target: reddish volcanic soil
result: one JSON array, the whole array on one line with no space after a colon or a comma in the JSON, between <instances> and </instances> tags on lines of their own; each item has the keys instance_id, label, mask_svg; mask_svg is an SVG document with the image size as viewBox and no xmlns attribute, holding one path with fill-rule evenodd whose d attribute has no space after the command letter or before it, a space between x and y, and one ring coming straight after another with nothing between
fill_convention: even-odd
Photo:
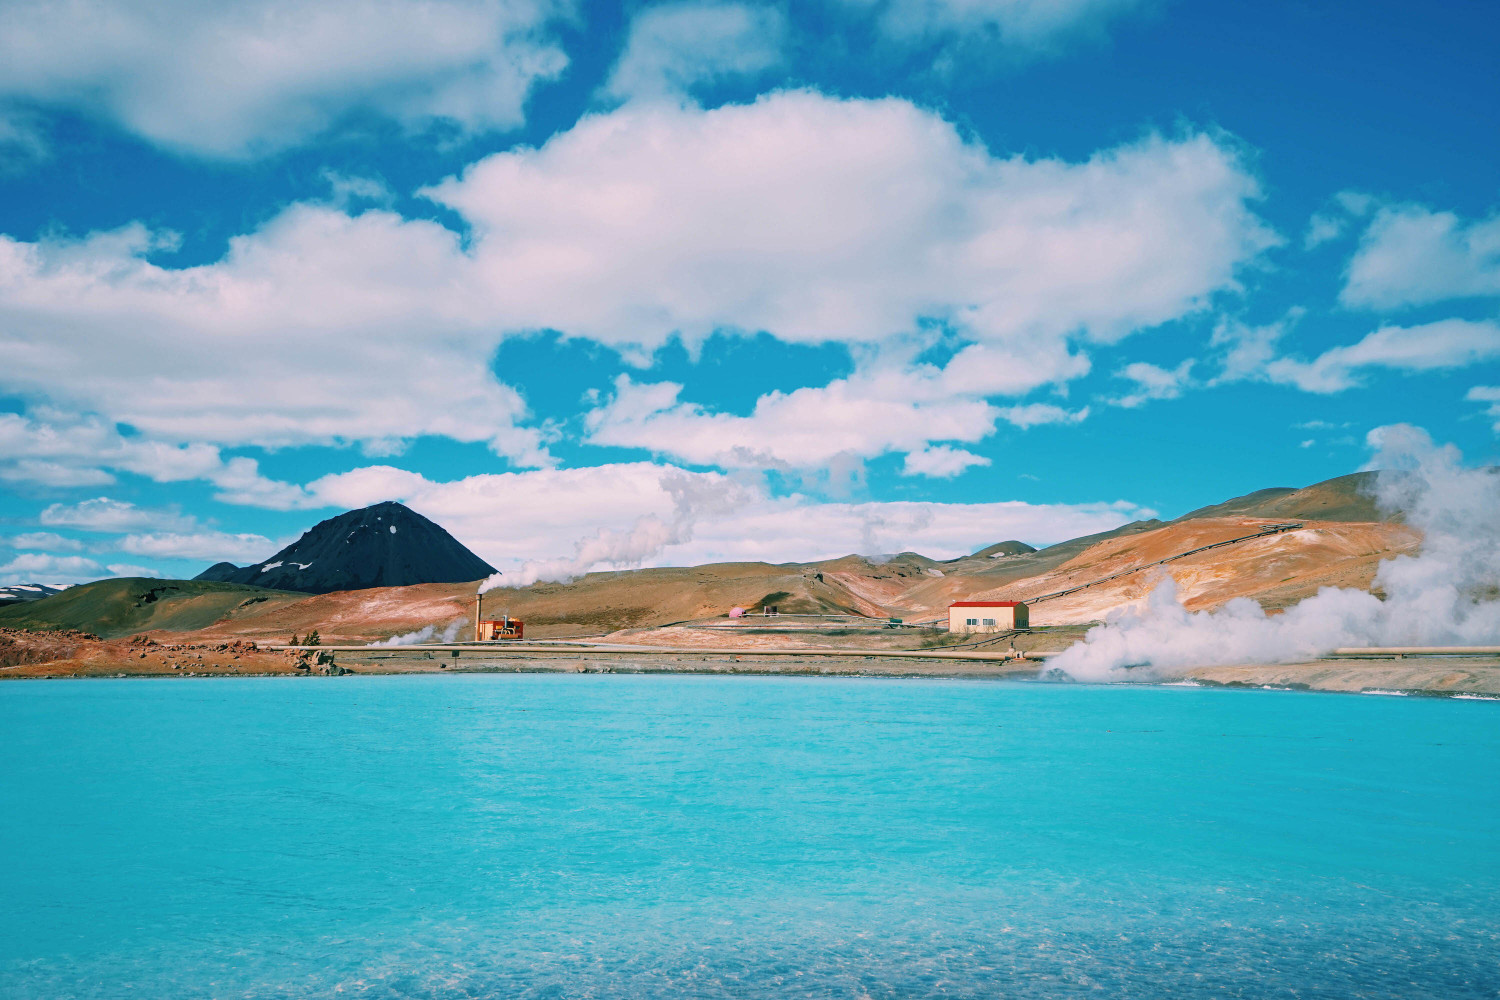
<instances>
[{"instance_id":1,"label":"reddish volcanic soil","mask_svg":"<svg viewBox=\"0 0 1500 1000\"><path fill-rule=\"evenodd\" d=\"M40 632L0 629L0 677L111 676L121 674L190 675L297 674L297 657L293 654L258 650L253 644L244 642L161 644L145 636L106 641L86 632Z\"/></svg>"}]
</instances>

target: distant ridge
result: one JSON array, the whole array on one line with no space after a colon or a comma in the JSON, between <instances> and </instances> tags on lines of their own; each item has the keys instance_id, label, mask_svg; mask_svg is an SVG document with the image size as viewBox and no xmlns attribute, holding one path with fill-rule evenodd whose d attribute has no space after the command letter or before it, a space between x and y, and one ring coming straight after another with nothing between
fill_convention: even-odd
<instances>
[{"instance_id":1,"label":"distant ridge","mask_svg":"<svg viewBox=\"0 0 1500 1000\"><path fill-rule=\"evenodd\" d=\"M193 578L199 581L224 582L230 582L235 575L241 572L241 568L230 562L221 562L215 564L208 569Z\"/></svg>"},{"instance_id":2,"label":"distant ridge","mask_svg":"<svg viewBox=\"0 0 1500 1000\"><path fill-rule=\"evenodd\" d=\"M0 587L0 606L32 602L60 593L69 588L67 584L55 585L32 583Z\"/></svg>"},{"instance_id":3,"label":"distant ridge","mask_svg":"<svg viewBox=\"0 0 1500 1000\"><path fill-rule=\"evenodd\" d=\"M1033 553L1037 551L1035 547L1016 540L1010 540L991 545L973 553L972 558L1000 558Z\"/></svg>"},{"instance_id":4,"label":"distant ridge","mask_svg":"<svg viewBox=\"0 0 1500 1000\"><path fill-rule=\"evenodd\" d=\"M456 583L478 580L494 574L496 570L465 547L440 526L397 502L385 502L339 515L315 525L300 538L265 561L242 568L229 563L217 563L194 579L319 594L338 591L432 583Z\"/></svg>"},{"instance_id":5,"label":"distant ridge","mask_svg":"<svg viewBox=\"0 0 1500 1000\"><path fill-rule=\"evenodd\" d=\"M285 594L253 587L205 581L178 581L149 578L113 578L72 587L44 599L0 608L0 627L40 630L83 630L108 639L152 630L185 631L204 628L242 611L262 610L307 598L302 595Z\"/></svg>"},{"instance_id":6,"label":"distant ridge","mask_svg":"<svg viewBox=\"0 0 1500 1000\"><path fill-rule=\"evenodd\" d=\"M1244 496L1194 510L1176 519L1173 523L1202 518L1232 516L1361 522L1397 520L1381 511L1373 497L1377 472L1372 471L1349 474L1301 488L1278 487L1259 490Z\"/></svg>"}]
</instances>

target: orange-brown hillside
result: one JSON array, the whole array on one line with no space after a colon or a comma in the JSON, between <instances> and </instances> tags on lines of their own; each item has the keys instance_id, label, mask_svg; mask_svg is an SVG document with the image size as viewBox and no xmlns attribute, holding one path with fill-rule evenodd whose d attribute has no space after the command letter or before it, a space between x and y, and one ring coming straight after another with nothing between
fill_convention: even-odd
<instances>
[{"instance_id":1,"label":"orange-brown hillside","mask_svg":"<svg viewBox=\"0 0 1500 1000\"><path fill-rule=\"evenodd\" d=\"M941 562L910 552L880 560L854 556L806 564L732 563L590 574L575 581L495 590L486 595L486 617L506 613L525 621L527 638L593 635L712 619L737 606L754 611L771 604L786 613L899 617L909 621L945 619L948 603L970 599L1026 600L1093 583L1075 593L1034 603L1030 620L1039 625L1097 621L1112 609L1141 601L1164 573L1173 576L1189 609L1215 608L1238 596L1256 600L1269 609L1284 608L1328 585L1368 588L1381 560L1417 550L1419 535L1398 521L1382 520L1367 496L1369 473L1303 488L1263 490L1166 523L1147 521L1038 550L1017 542L992 544L973 555ZM304 596L197 582L181 593L158 581L105 581L32 603L26 610L0 609L0 624L29 628L81 628L107 636L144 633L164 641L226 642L240 638L279 643L317 629L325 643L362 643L472 619L476 582L359 590ZM1304 527L1211 549L1155 566L1150 564L1197 548L1246 536L1296 517ZM106 628L86 619L95 606L110 609Z\"/></svg>"},{"instance_id":2,"label":"orange-brown hillside","mask_svg":"<svg viewBox=\"0 0 1500 1000\"><path fill-rule=\"evenodd\" d=\"M1176 523L1097 542L1053 568L1022 575L969 571L909 553L881 562L854 556L819 563L780 565L741 563L589 574L577 581L491 591L486 597L486 615L505 612L526 622L528 638L607 634L618 630L657 627L721 616L737 605L755 611L770 603L785 613L851 614L919 620L943 617L950 602L968 599L1025 600L1096 581L1204 545L1252 534L1270 522L1265 519L1222 517ZM1251 597L1269 608L1282 608L1327 586L1369 587L1380 560L1416 550L1420 537L1404 525L1376 522L1310 522L1302 529L1241 542L1189 556L1032 606L1034 624L1062 624L1099 619L1115 607L1142 601L1164 572L1176 579L1182 600L1192 610L1216 607L1236 597ZM281 641L317 629L326 643L360 643L472 618L475 584L430 584L336 593L248 608L211 626L185 633L154 629L150 634L162 639Z\"/></svg>"}]
</instances>

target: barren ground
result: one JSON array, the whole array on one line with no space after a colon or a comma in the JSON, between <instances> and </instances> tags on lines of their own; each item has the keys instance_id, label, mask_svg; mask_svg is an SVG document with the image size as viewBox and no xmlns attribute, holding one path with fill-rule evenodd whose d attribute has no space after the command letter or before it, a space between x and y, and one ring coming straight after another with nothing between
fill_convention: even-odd
<instances>
[{"instance_id":1,"label":"barren ground","mask_svg":"<svg viewBox=\"0 0 1500 1000\"><path fill-rule=\"evenodd\" d=\"M1209 515L1161 525L1141 524L1115 537L1035 553L976 555L941 563L910 552L879 561L853 556L811 564L744 563L590 574L576 581L493 591L486 595L485 617L508 613L525 621L527 642L545 642L532 650L500 646L453 655L401 649L336 651L332 663L263 648L318 630L325 646L359 646L432 627L437 631L472 620L475 584L435 584L244 601L207 627L184 632L157 627L132 638L105 640L81 632L0 630L0 677L424 672L454 670L682 671L991 677L1036 677L1039 660L1013 657L1064 649L1111 611L1137 604L1168 574L1189 610L1216 608L1235 598L1252 598L1273 613L1329 585L1369 589L1381 560L1416 551L1421 538L1401 523L1374 521L1307 521L1305 527L1149 565L1198 547L1253 534L1274 520L1211 510ZM1200 683L1354 691L1379 689L1440 694L1500 695L1500 660L1324 660L1307 664L1198 668L1184 676ZM955 599L1024 600L1086 584L1086 590L1033 605L1031 632L995 637L951 635L937 625ZM646 647L617 653L585 644L546 647L546 639ZM928 627L881 628L891 616ZM756 614L767 604L782 610L776 618ZM733 606L751 611L741 619L727 617Z\"/></svg>"}]
</instances>

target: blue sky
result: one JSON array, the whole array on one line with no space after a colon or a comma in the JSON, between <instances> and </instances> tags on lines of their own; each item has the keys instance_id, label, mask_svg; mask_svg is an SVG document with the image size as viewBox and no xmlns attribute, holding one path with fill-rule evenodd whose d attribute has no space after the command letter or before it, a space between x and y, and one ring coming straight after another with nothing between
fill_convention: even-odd
<instances>
[{"instance_id":1,"label":"blue sky","mask_svg":"<svg viewBox=\"0 0 1500 1000\"><path fill-rule=\"evenodd\" d=\"M196 573L212 561L256 562L319 519L384 499L403 499L520 580L612 567L735 559L783 561L911 549L946 558L1012 536L1040 545L1152 514L1167 516L1270 485L1302 485L1362 468L1378 427L1410 422L1479 463L1496 463L1500 412L1500 14L1492 3L1220 4L1142 0L830 0L805 4L488 2L0 3L0 583Z\"/></svg>"}]
</instances>

